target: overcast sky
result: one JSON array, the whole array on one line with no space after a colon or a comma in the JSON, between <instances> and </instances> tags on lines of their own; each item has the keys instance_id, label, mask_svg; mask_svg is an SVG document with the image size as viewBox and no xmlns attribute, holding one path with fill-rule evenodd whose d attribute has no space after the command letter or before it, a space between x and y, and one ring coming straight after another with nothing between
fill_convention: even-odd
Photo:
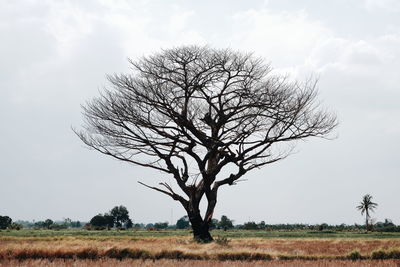
<instances>
[{"instance_id":1,"label":"overcast sky","mask_svg":"<svg viewBox=\"0 0 400 267\"><path fill-rule=\"evenodd\" d=\"M362 224L364 219L355 208L364 194L370 193L379 205L372 217L379 221L389 218L400 225L400 176L400 0L345 0L323 1L318 0L220 1L196 1L108 0L90 1L0 0L0 215L8 215L14 220L42 220L48 218L59 220L68 217L74 220L88 221L93 216L107 211L116 205L126 205L135 222L175 221L184 214L184 209L168 197L138 185L137 180L157 185L160 181L172 181L165 174L120 162L85 148L70 128L82 125L81 104L97 95L106 84L105 74L129 72L128 57L133 59L166 48L187 44L208 45L218 48L229 48L252 52L264 58L279 72L287 73L300 80L316 74L319 78L319 97L323 105L337 114L340 124L333 136L334 140L313 139L298 143L295 153L287 159L248 174L245 181L235 186L222 188L214 217L226 215L237 223L263 220L267 223L299 223Z\"/></svg>"}]
</instances>

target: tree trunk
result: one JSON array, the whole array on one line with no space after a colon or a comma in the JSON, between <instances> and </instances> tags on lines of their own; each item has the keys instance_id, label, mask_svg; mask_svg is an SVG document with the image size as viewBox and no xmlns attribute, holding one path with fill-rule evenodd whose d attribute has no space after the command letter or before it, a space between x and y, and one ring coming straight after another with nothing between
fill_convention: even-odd
<instances>
[{"instance_id":1,"label":"tree trunk","mask_svg":"<svg viewBox=\"0 0 400 267\"><path fill-rule=\"evenodd\" d=\"M200 212L198 211L192 211L188 212L189 219L191 223L194 238L197 242L206 243L214 241L209 231L209 223L201 218Z\"/></svg>"}]
</instances>

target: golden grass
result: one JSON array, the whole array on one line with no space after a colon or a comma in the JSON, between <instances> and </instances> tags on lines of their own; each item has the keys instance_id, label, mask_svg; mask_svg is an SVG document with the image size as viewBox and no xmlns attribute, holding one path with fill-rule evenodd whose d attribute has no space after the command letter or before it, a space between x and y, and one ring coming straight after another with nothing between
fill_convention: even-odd
<instances>
[{"instance_id":1,"label":"golden grass","mask_svg":"<svg viewBox=\"0 0 400 267\"><path fill-rule=\"evenodd\" d=\"M154 267L158 266L169 267L241 267L251 266L258 267L264 266L291 267L311 267L315 266L332 267L340 266L343 267L396 267L400 266L400 260L374 260L354 261L332 260L302 261L303 260L283 261L254 261L250 262L236 261L227 261L207 260L203 261L187 260L159 260L155 261L151 260L133 260L129 259L120 261L115 259L100 259L95 261L91 260L57 260L52 260L54 261L44 260L28 260L24 261L12 260L0 261L0 267L12 266L19 267L33 267L37 266L48 267L81 267L85 266L92 267L124 267L133 266Z\"/></svg>"},{"instance_id":2,"label":"golden grass","mask_svg":"<svg viewBox=\"0 0 400 267\"><path fill-rule=\"evenodd\" d=\"M378 259L400 259L400 239L273 239L249 238L232 239L225 246L216 243L202 244L194 242L189 237L139 238L128 238L110 237L104 238L60 237L0 237L0 263L8 260L51 259L144 259L151 259L155 260L168 259L200 260L207 261L211 260L226 261L232 260L239 261L261 260L266 261L279 259L284 260L333 260Z\"/></svg>"}]
</instances>

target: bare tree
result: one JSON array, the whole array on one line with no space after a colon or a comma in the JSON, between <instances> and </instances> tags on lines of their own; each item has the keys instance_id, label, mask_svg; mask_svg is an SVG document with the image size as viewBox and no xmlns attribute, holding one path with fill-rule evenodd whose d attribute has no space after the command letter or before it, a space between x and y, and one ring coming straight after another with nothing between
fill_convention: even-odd
<instances>
[{"instance_id":1,"label":"bare tree","mask_svg":"<svg viewBox=\"0 0 400 267\"><path fill-rule=\"evenodd\" d=\"M87 103L83 108L85 123L84 130L77 133L84 143L95 150L123 161L154 169L171 175L176 182L179 192L166 182L161 182L159 187L141 184L169 196L182 204L187 213L193 229L194 238L203 242L213 240L208 230L217 200L217 194L220 187L226 185L234 185L243 175L252 170L285 158L290 153L290 147L282 144L293 144L293 141L314 136L326 136L336 125L336 116L318 108L316 101L316 83L312 81L302 83L289 81L286 77L272 74L272 69L261 60L249 54L228 50L219 50L206 47L185 46L167 50L136 61L129 60L133 71L131 74L118 74L107 76L112 88L105 90L101 96ZM203 217L198 206L204 196L207 202L207 208Z\"/></svg>"}]
</instances>

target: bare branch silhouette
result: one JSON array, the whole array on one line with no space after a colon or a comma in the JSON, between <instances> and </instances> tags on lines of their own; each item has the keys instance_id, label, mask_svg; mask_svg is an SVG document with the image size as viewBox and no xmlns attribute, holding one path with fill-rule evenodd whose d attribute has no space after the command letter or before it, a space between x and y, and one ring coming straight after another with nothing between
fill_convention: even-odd
<instances>
[{"instance_id":1,"label":"bare branch silhouette","mask_svg":"<svg viewBox=\"0 0 400 267\"><path fill-rule=\"evenodd\" d=\"M213 240L208 229L217 200L218 188L224 185L233 185L249 171L280 160L288 156L294 141L311 137L325 137L337 124L335 115L320 109L316 100L316 81L309 80L303 83L290 81L285 77L273 74L271 67L251 54L225 50L212 49L208 47L185 46L167 50L136 61L129 60L134 73L109 75L108 79L111 85L100 97L86 103L83 107L85 122L84 130L76 132L84 143L95 150L118 159L171 174L185 195L179 197L167 183L161 184L166 190L142 184L150 188L166 194L182 203L187 212L194 231L195 238L201 240ZM199 203L204 196L209 203L204 217L200 216ZM228 177L217 178L223 168L233 171Z\"/></svg>"}]
</instances>

